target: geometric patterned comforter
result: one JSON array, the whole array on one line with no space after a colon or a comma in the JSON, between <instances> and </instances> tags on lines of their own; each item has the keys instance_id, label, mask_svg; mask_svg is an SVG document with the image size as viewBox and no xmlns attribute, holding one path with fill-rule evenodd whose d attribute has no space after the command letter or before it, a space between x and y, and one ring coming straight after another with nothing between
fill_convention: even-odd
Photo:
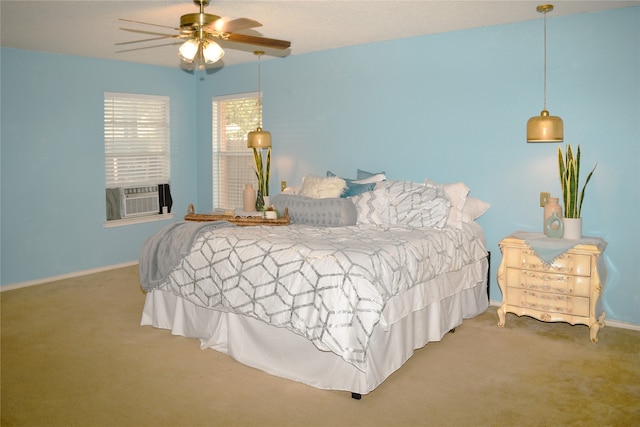
<instances>
[{"instance_id":1,"label":"geometric patterned comforter","mask_svg":"<svg viewBox=\"0 0 640 427\"><path fill-rule=\"evenodd\" d=\"M293 224L288 226L229 227L201 231L188 252L174 267L159 288L171 291L197 305L217 310L234 312L253 317L275 326L285 328L310 340L318 349L333 352L362 371L366 371L366 355L373 330L380 321L385 304L390 298L446 272L457 270L470 263L486 257L486 250L482 239L468 230L420 228L400 226L360 225L345 227L318 227Z\"/></svg>"}]
</instances>

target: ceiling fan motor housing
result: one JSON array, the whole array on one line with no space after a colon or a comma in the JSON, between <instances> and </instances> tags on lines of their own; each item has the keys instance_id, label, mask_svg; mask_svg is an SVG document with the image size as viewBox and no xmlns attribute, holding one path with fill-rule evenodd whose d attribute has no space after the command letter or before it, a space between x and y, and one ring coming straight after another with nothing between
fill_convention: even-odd
<instances>
[{"instance_id":1,"label":"ceiling fan motor housing","mask_svg":"<svg viewBox=\"0 0 640 427\"><path fill-rule=\"evenodd\" d=\"M210 0L193 0L194 3L199 6L199 13L193 13L182 15L180 19L180 28L183 30L194 30L208 25L221 18L220 17L212 14L208 14L204 12L204 8L209 4Z\"/></svg>"},{"instance_id":2,"label":"ceiling fan motor housing","mask_svg":"<svg viewBox=\"0 0 640 427\"><path fill-rule=\"evenodd\" d=\"M220 19L220 17L216 15L204 13L193 13L189 14L181 15L180 22L180 29L195 29L206 26Z\"/></svg>"}]
</instances>

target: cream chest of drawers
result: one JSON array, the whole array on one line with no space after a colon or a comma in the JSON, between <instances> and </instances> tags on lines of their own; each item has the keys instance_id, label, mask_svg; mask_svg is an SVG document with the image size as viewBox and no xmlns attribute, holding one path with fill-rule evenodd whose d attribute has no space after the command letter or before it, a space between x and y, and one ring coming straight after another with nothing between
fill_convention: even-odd
<instances>
[{"instance_id":1,"label":"cream chest of drawers","mask_svg":"<svg viewBox=\"0 0 640 427\"><path fill-rule=\"evenodd\" d=\"M590 338L593 343L598 342L597 333L604 325L605 312L596 317L596 309L603 285L601 278L604 268L599 266L599 259L605 244L577 244L549 264L544 263L533 250L522 239L511 236L504 239L499 243L502 254L502 261L498 271L498 282L504 299L498 310L498 326L504 327L507 313L513 313L519 316L526 315L547 322L563 321L572 324L584 324L590 328Z\"/></svg>"}]
</instances>

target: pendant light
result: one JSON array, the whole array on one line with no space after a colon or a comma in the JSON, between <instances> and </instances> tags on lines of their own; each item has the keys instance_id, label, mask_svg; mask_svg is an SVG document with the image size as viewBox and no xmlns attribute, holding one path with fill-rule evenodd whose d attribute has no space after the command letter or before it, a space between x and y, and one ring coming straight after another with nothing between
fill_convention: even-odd
<instances>
[{"instance_id":1,"label":"pendant light","mask_svg":"<svg viewBox=\"0 0 640 427\"><path fill-rule=\"evenodd\" d=\"M260 58L266 52L262 51L255 51L254 53L258 58L258 96L259 118L258 126L256 131L249 132L247 139L247 147L260 149L263 148L270 148L272 145L270 132L262 130L262 112L261 89L260 84L261 78L260 71Z\"/></svg>"},{"instance_id":2,"label":"pendant light","mask_svg":"<svg viewBox=\"0 0 640 427\"><path fill-rule=\"evenodd\" d=\"M553 5L549 4L537 6L536 10L544 15L544 107L539 116L535 116L530 118L527 123L527 142L563 142L563 123L561 118L557 116L550 116L546 106L546 79L547 57L547 34L546 14L553 10Z\"/></svg>"}]
</instances>

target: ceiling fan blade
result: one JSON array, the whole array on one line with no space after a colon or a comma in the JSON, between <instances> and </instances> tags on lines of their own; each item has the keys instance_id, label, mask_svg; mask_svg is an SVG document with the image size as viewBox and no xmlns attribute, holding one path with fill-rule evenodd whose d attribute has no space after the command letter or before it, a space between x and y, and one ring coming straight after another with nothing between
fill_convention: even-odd
<instances>
[{"instance_id":1,"label":"ceiling fan blade","mask_svg":"<svg viewBox=\"0 0 640 427\"><path fill-rule=\"evenodd\" d=\"M179 36L163 36L159 37L151 38L138 40L123 42L115 43L115 45L124 45L137 43L153 41L162 40L168 38L176 38Z\"/></svg>"},{"instance_id":2,"label":"ceiling fan blade","mask_svg":"<svg viewBox=\"0 0 640 427\"><path fill-rule=\"evenodd\" d=\"M254 28L262 26L260 22L246 18L240 18L231 20L227 18L221 18L212 23L205 27L205 29L209 29L217 32L224 33L228 33L248 29Z\"/></svg>"},{"instance_id":3,"label":"ceiling fan blade","mask_svg":"<svg viewBox=\"0 0 640 427\"><path fill-rule=\"evenodd\" d=\"M150 46L147 46L135 48L120 50L116 51L116 53L121 53L134 51L148 49L166 46L177 45L183 42L180 42L182 41L178 42L175 42L162 44Z\"/></svg>"},{"instance_id":4,"label":"ceiling fan blade","mask_svg":"<svg viewBox=\"0 0 640 427\"><path fill-rule=\"evenodd\" d=\"M124 28L121 27L120 29L126 31L137 33L153 35L165 37L172 37L176 38L185 37L191 37L191 35L175 34L170 34L154 32L149 31Z\"/></svg>"},{"instance_id":5,"label":"ceiling fan blade","mask_svg":"<svg viewBox=\"0 0 640 427\"><path fill-rule=\"evenodd\" d=\"M169 26L157 24L145 22L134 20L122 18L119 18L119 20L127 22L136 23L146 25L155 26L165 28L169 28L178 31L181 29L179 28Z\"/></svg>"},{"instance_id":6,"label":"ceiling fan blade","mask_svg":"<svg viewBox=\"0 0 640 427\"><path fill-rule=\"evenodd\" d=\"M255 45L271 48L279 49L283 50L288 48L291 46L291 42L289 41L280 40L268 38L253 36L235 33L226 33L222 35L222 38L230 41Z\"/></svg>"}]
</instances>

